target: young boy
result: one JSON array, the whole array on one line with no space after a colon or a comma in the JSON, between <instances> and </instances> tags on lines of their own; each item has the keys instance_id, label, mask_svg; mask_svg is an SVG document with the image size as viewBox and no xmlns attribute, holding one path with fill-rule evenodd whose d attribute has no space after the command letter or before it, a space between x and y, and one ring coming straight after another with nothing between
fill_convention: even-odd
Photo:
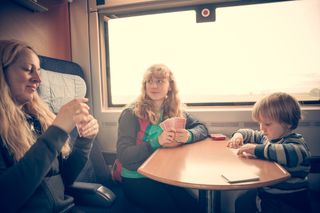
<instances>
[{"instance_id":1,"label":"young boy","mask_svg":"<svg viewBox=\"0 0 320 213\"><path fill-rule=\"evenodd\" d=\"M248 154L257 158L276 162L283 166L290 174L291 178L284 182L252 191L248 191L242 195L236 200L235 209L236 212L257 212L255 211L276 213L289 212L302 212L306 213L309 211L308 186L307 176L310 169L309 161L310 153L302 135L292 132L296 129L301 118L301 110L297 101L291 96L285 93L273 93L257 102L254 106L252 114L253 118L260 123L260 131L256 131L251 129L240 129L235 132L227 147L235 148L239 148L238 155L243 156L248 156Z\"/></svg>"}]
</instances>

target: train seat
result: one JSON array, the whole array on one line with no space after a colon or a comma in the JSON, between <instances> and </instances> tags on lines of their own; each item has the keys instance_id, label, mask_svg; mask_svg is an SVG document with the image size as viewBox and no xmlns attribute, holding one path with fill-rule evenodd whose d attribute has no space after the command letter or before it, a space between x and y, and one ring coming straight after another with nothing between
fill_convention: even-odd
<instances>
[{"instance_id":1,"label":"train seat","mask_svg":"<svg viewBox=\"0 0 320 213\"><path fill-rule=\"evenodd\" d=\"M313 156L310 158L311 170L310 168L309 181L310 185L309 188L310 198L310 202L312 213L319 212L320 206L320 185L319 181L320 177L320 156Z\"/></svg>"},{"instance_id":2,"label":"train seat","mask_svg":"<svg viewBox=\"0 0 320 213\"><path fill-rule=\"evenodd\" d=\"M42 82L38 90L39 94L48 105L54 113L57 113L62 105L77 97L84 97L86 94L86 85L84 79L84 75L83 71L79 65L73 62L56 59L44 56L40 56L41 66L41 74ZM75 198L75 202L79 205L91 212L106 212L105 209L111 208L116 199L116 195L106 186L99 183L99 178L101 178L101 174L102 169L97 170L94 165L99 161L97 149L99 151L97 141L94 141L92 151L90 154L90 159L75 183L71 186L66 187L67 192ZM71 134L71 139L77 136L77 132L75 129Z\"/></svg>"}]
</instances>

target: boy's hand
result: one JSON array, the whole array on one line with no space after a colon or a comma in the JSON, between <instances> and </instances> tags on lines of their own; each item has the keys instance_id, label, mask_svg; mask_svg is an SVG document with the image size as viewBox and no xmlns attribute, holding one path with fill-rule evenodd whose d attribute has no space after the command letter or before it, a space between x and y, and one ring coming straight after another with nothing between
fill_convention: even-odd
<instances>
[{"instance_id":1,"label":"boy's hand","mask_svg":"<svg viewBox=\"0 0 320 213\"><path fill-rule=\"evenodd\" d=\"M256 145L257 144L253 144L249 143L247 144L246 144L240 147L237 154L243 157L250 158L255 158L254 152Z\"/></svg>"},{"instance_id":2,"label":"boy's hand","mask_svg":"<svg viewBox=\"0 0 320 213\"><path fill-rule=\"evenodd\" d=\"M238 148L242 146L243 144L243 137L241 133L235 133L228 143L228 145L227 146L231 148Z\"/></svg>"}]
</instances>

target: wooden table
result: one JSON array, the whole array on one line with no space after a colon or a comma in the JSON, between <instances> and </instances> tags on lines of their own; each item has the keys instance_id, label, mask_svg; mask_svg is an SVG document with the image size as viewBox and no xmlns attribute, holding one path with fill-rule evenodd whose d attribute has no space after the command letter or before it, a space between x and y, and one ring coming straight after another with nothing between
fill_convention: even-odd
<instances>
[{"instance_id":1,"label":"wooden table","mask_svg":"<svg viewBox=\"0 0 320 213\"><path fill-rule=\"evenodd\" d=\"M268 161L256 159L246 159L237 156L233 149L227 147L227 141L214 141L210 138L199 142L174 148L161 148L157 150L139 167L138 172L154 180L172 185L200 190L200 195L199 199L206 209L206 212L213 212L217 213L221 211L220 206L220 194L221 190L234 190L255 188L274 184L288 179L290 176L288 172L276 163ZM253 173L259 176L259 180L255 181L235 183L231 184L226 181L221 175L229 172L236 173Z\"/></svg>"}]
</instances>

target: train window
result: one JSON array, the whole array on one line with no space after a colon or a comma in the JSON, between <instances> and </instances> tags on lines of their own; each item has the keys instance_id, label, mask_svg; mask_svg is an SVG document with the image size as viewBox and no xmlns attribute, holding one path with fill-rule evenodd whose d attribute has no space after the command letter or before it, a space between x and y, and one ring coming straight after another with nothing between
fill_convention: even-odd
<instances>
[{"instance_id":1,"label":"train window","mask_svg":"<svg viewBox=\"0 0 320 213\"><path fill-rule=\"evenodd\" d=\"M155 63L163 63L169 66L174 73L178 83L179 91L182 101L191 105L242 105L253 104L257 99L266 94L277 91L287 92L295 96L299 101L309 104L320 104L320 1L314 0L304 0L302 1L291 1L263 4L258 4L216 8L216 20L212 22L197 23L195 10L188 10L137 15L111 19L106 22L108 60L109 106L116 106L126 104L139 94L141 85L142 73L151 65Z\"/></svg>"}]
</instances>

